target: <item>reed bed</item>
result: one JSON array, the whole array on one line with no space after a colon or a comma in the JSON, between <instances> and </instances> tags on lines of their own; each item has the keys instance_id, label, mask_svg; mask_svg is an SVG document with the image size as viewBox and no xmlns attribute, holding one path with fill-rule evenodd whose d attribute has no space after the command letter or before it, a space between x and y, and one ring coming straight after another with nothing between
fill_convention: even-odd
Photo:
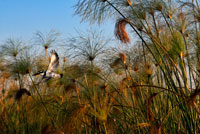
<instances>
[{"instance_id":1,"label":"reed bed","mask_svg":"<svg viewBox=\"0 0 200 134\"><path fill-rule=\"evenodd\" d=\"M39 133L44 134L61 134L82 133L91 134L95 133L100 134L117 134L125 133L142 134L146 133L155 134L173 133L182 134L196 134L200 133L200 107L199 100L200 88L199 84L200 62L200 9L198 0L178 1L147 0L149 1L137 0L79 0L75 8L75 13L83 18L83 20L93 23L101 23L109 19L116 19L114 34L121 43L121 47L110 46L111 40L101 34L103 32L88 32L69 39L66 44L62 45L62 49L66 50L65 56L60 56L60 60L61 64L57 70L58 73L64 73L63 78L57 79L52 79L44 83L37 84L38 78L32 76L35 72L48 67L48 50L54 47L59 37L55 31L51 31L46 35L39 32L36 33L36 41L43 50L37 54L36 58L32 58L34 46L30 48L20 40L8 39L2 46L6 45L9 47L1 47L0 71L1 75L0 122L0 134L10 133L23 134Z\"/></svg>"}]
</instances>

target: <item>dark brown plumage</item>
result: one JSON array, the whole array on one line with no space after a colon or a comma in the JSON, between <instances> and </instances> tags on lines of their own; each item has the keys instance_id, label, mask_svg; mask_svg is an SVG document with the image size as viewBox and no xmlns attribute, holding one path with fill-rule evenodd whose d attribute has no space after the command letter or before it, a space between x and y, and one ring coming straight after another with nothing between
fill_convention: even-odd
<instances>
[{"instance_id":1,"label":"dark brown plumage","mask_svg":"<svg viewBox=\"0 0 200 134\"><path fill-rule=\"evenodd\" d=\"M17 100L17 101L21 99L21 97L25 94L29 96L31 96L31 94L27 89L23 88L22 88L18 90L15 96L15 100Z\"/></svg>"}]
</instances>

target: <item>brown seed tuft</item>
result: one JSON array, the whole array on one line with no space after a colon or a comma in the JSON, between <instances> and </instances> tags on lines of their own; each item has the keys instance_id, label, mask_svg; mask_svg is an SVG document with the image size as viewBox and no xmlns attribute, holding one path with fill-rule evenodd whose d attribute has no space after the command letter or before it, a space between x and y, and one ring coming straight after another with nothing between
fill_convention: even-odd
<instances>
[{"instance_id":1,"label":"brown seed tuft","mask_svg":"<svg viewBox=\"0 0 200 134\"><path fill-rule=\"evenodd\" d=\"M160 34L162 30L160 27L158 30L158 34Z\"/></svg>"},{"instance_id":2,"label":"brown seed tuft","mask_svg":"<svg viewBox=\"0 0 200 134\"><path fill-rule=\"evenodd\" d=\"M162 3L157 3L156 8L156 10L161 11L162 11L163 7Z\"/></svg>"},{"instance_id":3,"label":"brown seed tuft","mask_svg":"<svg viewBox=\"0 0 200 134\"><path fill-rule=\"evenodd\" d=\"M150 64L146 64L145 67L145 73L149 76L147 77L151 77L152 73L151 66Z\"/></svg>"},{"instance_id":4,"label":"brown seed tuft","mask_svg":"<svg viewBox=\"0 0 200 134\"><path fill-rule=\"evenodd\" d=\"M145 66L148 70L149 68L150 70L151 66L150 64L146 64Z\"/></svg>"},{"instance_id":5,"label":"brown seed tuft","mask_svg":"<svg viewBox=\"0 0 200 134\"><path fill-rule=\"evenodd\" d=\"M167 16L170 20L172 17L172 13L170 12L168 12Z\"/></svg>"},{"instance_id":6,"label":"brown seed tuft","mask_svg":"<svg viewBox=\"0 0 200 134\"><path fill-rule=\"evenodd\" d=\"M183 13L181 12L182 13L178 14L178 18L181 20L183 20L185 18Z\"/></svg>"},{"instance_id":7,"label":"brown seed tuft","mask_svg":"<svg viewBox=\"0 0 200 134\"><path fill-rule=\"evenodd\" d=\"M122 42L126 44L130 42L130 39L128 34L127 33L125 27L127 23L128 25L129 21L128 19L119 19L116 24L115 27L115 36Z\"/></svg>"},{"instance_id":8,"label":"brown seed tuft","mask_svg":"<svg viewBox=\"0 0 200 134\"><path fill-rule=\"evenodd\" d=\"M138 66L134 66L133 69L134 72L138 72L139 70Z\"/></svg>"},{"instance_id":9,"label":"brown seed tuft","mask_svg":"<svg viewBox=\"0 0 200 134\"><path fill-rule=\"evenodd\" d=\"M64 64L66 61L66 57L64 57L63 60Z\"/></svg>"},{"instance_id":10,"label":"brown seed tuft","mask_svg":"<svg viewBox=\"0 0 200 134\"><path fill-rule=\"evenodd\" d=\"M124 63L122 64L126 64L126 55L124 53L120 53L119 55L121 59L121 61Z\"/></svg>"},{"instance_id":11,"label":"brown seed tuft","mask_svg":"<svg viewBox=\"0 0 200 134\"><path fill-rule=\"evenodd\" d=\"M131 0L126 0L127 4L127 6L131 6L132 4Z\"/></svg>"},{"instance_id":12,"label":"brown seed tuft","mask_svg":"<svg viewBox=\"0 0 200 134\"><path fill-rule=\"evenodd\" d=\"M182 59L184 55L183 56L183 52L180 52L180 58Z\"/></svg>"},{"instance_id":13,"label":"brown seed tuft","mask_svg":"<svg viewBox=\"0 0 200 134\"><path fill-rule=\"evenodd\" d=\"M189 32L186 32L186 37L189 37Z\"/></svg>"}]
</instances>

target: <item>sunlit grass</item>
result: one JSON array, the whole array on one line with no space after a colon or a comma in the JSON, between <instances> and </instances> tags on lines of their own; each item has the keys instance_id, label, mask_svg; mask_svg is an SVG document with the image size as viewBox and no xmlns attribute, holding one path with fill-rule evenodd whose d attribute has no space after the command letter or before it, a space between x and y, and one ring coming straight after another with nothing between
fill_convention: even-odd
<instances>
[{"instance_id":1,"label":"sunlit grass","mask_svg":"<svg viewBox=\"0 0 200 134\"><path fill-rule=\"evenodd\" d=\"M200 57L199 10L198 1L185 2L166 2L158 0L154 1L106 0L80 0L76 6L76 13L82 16L84 20L100 23L109 18L116 18L115 36L122 42L122 47L110 48L109 39L96 32L80 33L77 37L69 38L65 48L67 57L63 59L60 56L60 62L63 62L56 71L64 74L63 78L50 80L45 83L36 84L39 78L32 77L32 74L40 70L45 70L48 66L49 61L46 57L49 49L53 48L59 38L56 32L47 34L47 37L40 32L36 33L37 38L36 42L43 46L45 49L46 56L42 53L33 58L25 45L21 41L10 39L3 43L8 45L1 47L0 70L1 80L0 107L0 134L11 133L40 133L45 134L56 133L61 134L65 133L108 134L135 133L139 134L148 133L152 134L171 133L184 133L195 134L200 132L200 128L199 81ZM135 43L132 41L134 36Z\"/></svg>"}]
</instances>

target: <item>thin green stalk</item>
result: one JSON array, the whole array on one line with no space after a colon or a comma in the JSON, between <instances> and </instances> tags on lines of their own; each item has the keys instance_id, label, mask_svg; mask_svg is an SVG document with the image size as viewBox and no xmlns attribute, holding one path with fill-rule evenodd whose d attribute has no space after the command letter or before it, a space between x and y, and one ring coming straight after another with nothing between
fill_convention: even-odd
<instances>
[{"instance_id":1,"label":"thin green stalk","mask_svg":"<svg viewBox=\"0 0 200 134\"><path fill-rule=\"evenodd\" d=\"M29 72L29 76L35 88L38 95L45 110L47 114L50 118L51 121L54 128L56 129L56 125L54 120L55 119L51 118L51 116L47 108L44 103L42 98L34 82Z\"/></svg>"},{"instance_id":2,"label":"thin green stalk","mask_svg":"<svg viewBox=\"0 0 200 134\"><path fill-rule=\"evenodd\" d=\"M191 71L190 63L189 56L187 56L187 61L189 69L189 73L190 83L190 88L192 88L192 84ZM188 55L189 54L187 44L187 42L184 35L183 34L182 32L182 37L183 37L186 49L186 55Z\"/></svg>"},{"instance_id":3,"label":"thin green stalk","mask_svg":"<svg viewBox=\"0 0 200 134\"><path fill-rule=\"evenodd\" d=\"M142 40L142 45L144 57L145 62L146 64L146 55L144 47L144 42ZM141 32L141 37L142 35L142 30Z\"/></svg>"}]
</instances>

